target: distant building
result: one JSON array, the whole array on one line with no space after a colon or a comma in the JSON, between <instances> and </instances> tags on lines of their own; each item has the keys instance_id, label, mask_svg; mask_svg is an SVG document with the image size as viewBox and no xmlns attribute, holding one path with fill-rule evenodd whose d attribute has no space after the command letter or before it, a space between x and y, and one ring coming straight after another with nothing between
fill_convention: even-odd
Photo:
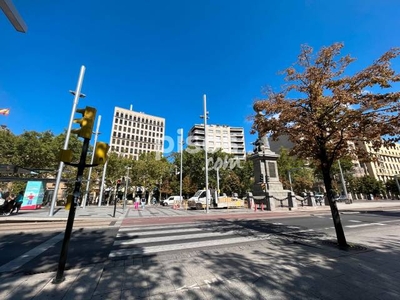
<instances>
[{"instance_id":1,"label":"distant building","mask_svg":"<svg viewBox=\"0 0 400 300\"><path fill-rule=\"evenodd\" d=\"M373 150L371 143L361 143L357 146L376 156L377 160L373 162L361 163L361 165L364 169L366 173L378 180L385 182L389 179L394 179L394 176L400 174L400 144L396 143L394 147L387 148L382 146L378 151Z\"/></svg>"},{"instance_id":2,"label":"distant building","mask_svg":"<svg viewBox=\"0 0 400 300\"><path fill-rule=\"evenodd\" d=\"M371 162L365 162L355 159L353 161L353 167L352 172L355 177L360 177L366 175L368 175L380 181L385 182L389 179L394 179L394 175L400 175L400 144L395 144L395 146L390 148L382 147L377 151L373 151L371 143L355 143L349 142L349 147L355 147L363 149L367 152L376 156L378 160ZM278 141L273 141L269 139L271 150L277 153L279 153L281 147L283 147L290 150L294 145L287 139L287 136L280 136Z\"/></svg>"},{"instance_id":3,"label":"distant building","mask_svg":"<svg viewBox=\"0 0 400 300\"><path fill-rule=\"evenodd\" d=\"M142 112L134 112L131 105L131 109L126 109L118 107L115 107L110 142L110 151L118 153L125 157L130 157L135 160L143 153L155 152L161 154L163 153L165 132L165 119L160 117L149 115Z\"/></svg>"},{"instance_id":4,"label":"distant building","mask_svg":"<svg viewBox=\"0 0 400 300\"><path fill-rule=\"evenodd\" d=\"M236 158L244 160L246 156L245 146L244 131L243 127L232 127L224 125L207 125L207 150L210 152L216 151L219 149L226 153L233 154ZM190 130L188 134L189 139L188 144L204 148L205 133L204 130L204 124L195 124Z\"/></svg>"}]
</instances>

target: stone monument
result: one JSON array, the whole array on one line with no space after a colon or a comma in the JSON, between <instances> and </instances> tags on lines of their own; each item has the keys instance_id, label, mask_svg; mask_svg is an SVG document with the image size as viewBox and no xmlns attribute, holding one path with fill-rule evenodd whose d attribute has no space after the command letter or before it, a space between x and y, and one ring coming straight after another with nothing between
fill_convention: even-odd
<instances>
[{"instance_id":1,"label":"stone monument","mask_svg":"<svg viewBox=\"0 0 400 300\"><path fill-rule=\"evenodd\" d=\"M282 184L279 180L277 162L279 155L272 151L271 151L267 136L259 134L257 140L252 144L254 145L253 154L249 157L253 162L254 175L255 181L253 187L253 197L256 203L265 203L266 192L268 192L270 199L270 203L266 205L269 210L272 210L281 203L277 199L282 199L287 198L289 190L284 190ZM265 189L264 191L261 182L265 180Z\"/></svg>"}]
</instances>

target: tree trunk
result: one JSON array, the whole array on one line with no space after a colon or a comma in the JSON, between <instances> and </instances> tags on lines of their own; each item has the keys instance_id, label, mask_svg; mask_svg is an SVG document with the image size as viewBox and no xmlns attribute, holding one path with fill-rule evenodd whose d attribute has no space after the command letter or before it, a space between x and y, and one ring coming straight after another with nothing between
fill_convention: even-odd
<instances>
[{"instance_id":1,"label":"tree trunk","mask_svg":"<svg viewBox=\"0 0 400 300\"><path fill-rule=\"evenodd\" d=\"M327 164L322 164L322 168L323 178L328 199L329 204L331 209L331 213L334 224L336 234L339 247L342 248L347 248L348 246L345 236L339 213L336 203L333 198L332 183L332 179L330 175L330 168L325 166L327 166Z\"/></svg>"}]
</instances>

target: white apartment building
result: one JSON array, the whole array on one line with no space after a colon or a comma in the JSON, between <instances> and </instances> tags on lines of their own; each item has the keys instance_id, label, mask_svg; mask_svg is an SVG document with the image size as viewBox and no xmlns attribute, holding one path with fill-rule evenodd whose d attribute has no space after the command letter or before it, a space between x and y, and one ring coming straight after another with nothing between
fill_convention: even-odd
<instances>
[{"instance_id":1,"label":"white apartment building","mask_svg":"<svg viewBox=\"0 0 400 300\"><path fill-rule=\"evenodd\" d=\"M141 153L157 152L161 154L163 153L165 130L165 119L160 117L149 115L142 112L134 112L131 105L130 109L126 109L118 107L114 107L114 114L110 140L110 151L118 153L126 157L130 157L136 161Z\"/></svg>"},{"instance_id":2,"label":"white apartment building","mask_svg":"<svg viewBox=\"0 0 400 300\"><path fill-rule=\"evenodd\" d=\"M378 180L385 182L389 179L394 179L394 176L400 174L400 144L396 143L394 147L387 148L382 146L378 151L375 151L370 143L363 143L358 145L358 146L377 157L377 160L373 162L362 163L362 167L363 167L366 173Z\"/></svg>"},{"instance_id":3,"label":"white apartment building","mask_svg":"<svg viewBox=\"0 0 400 300\"><path fill-rule=\"evenodd\" d=\"M244 129L241 127L232 127L224 125L207 125L207 152L213 152L221 149L223 152L233 154L236 158L245 160L246 154L245 148ZM188 141L189 145L197 146L203 148L205 139L204 124L195 124L190 130L188 134Z\"/></svg>"}]
</instances>

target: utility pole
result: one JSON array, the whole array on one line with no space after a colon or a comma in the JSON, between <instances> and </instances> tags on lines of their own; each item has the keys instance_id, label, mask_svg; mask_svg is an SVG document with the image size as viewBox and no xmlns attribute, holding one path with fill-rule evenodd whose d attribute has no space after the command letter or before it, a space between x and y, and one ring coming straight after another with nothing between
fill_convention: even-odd
<instances>
[{"instance_id":1,"label":"utility pole","mask_svg":"<svg viewBox=\"0 0 400 300\"><path fill-rule=\"evenodd\" d=\"M208 113L206 107L206 96L204 93L203 97L204 115L200 117L204 119L204 141L205 161L205 167L206 195L206 213L209 213L209 199L208 180L208 162L207 145L208 147L207 138L207 125Z\"/></svg>"},{"instance_id":2,"label":"utility pole","mask_svg":"<svg viewBox=\"0 0 400 300\"><path fill-rule=\"evenodd\" d=\"M129 170L132 168L128 166L127 168L126 166L127 172L127 176L125 178L125 186L124 197L123 206L123 210L124 212L126 208L127 194L128 185L129 177Z\"/></svg>"},{"instance_id":3,"label":"utility pole","mask_svg":"<svg viewBox=\"0 0 400 300\"><path fill-rule=\"evenodd\" d=\"M104 164L102 177L100 185L100 193L98 203L98 207L101 207L101 204L103 199L104 189L104 185L106 173L108 161L108 159L105 164ZM107 202L108 205L109 201L109 199ZM108 196L111 197L111 195Z\"/></svg>"},{"instance_id":4,"label":"utility pole","mask_svg":"<svg viewBox=\"0 0 400 300\"><path fill-rule=\"evenodd\" d=\"M181 204L183 204L182 199L182 177L183 177L182 173L183 167L183 129L184 128L180 129L181 136L180 137L180 198Z\"/></svg>"},{"instance_id":5,"label":"utility pole","mask_svg":"<svg viewBox=\"0 0 400 300\"><path fill-rule=\"evenodd\" d=\"M338 160L338 164L340 172L341 180L342 185L344 194L345 194L345 198L348 199L348 195L347 191L346 184L343 174L340 162L340 160Z\"/></svg>"}]
</instances>

